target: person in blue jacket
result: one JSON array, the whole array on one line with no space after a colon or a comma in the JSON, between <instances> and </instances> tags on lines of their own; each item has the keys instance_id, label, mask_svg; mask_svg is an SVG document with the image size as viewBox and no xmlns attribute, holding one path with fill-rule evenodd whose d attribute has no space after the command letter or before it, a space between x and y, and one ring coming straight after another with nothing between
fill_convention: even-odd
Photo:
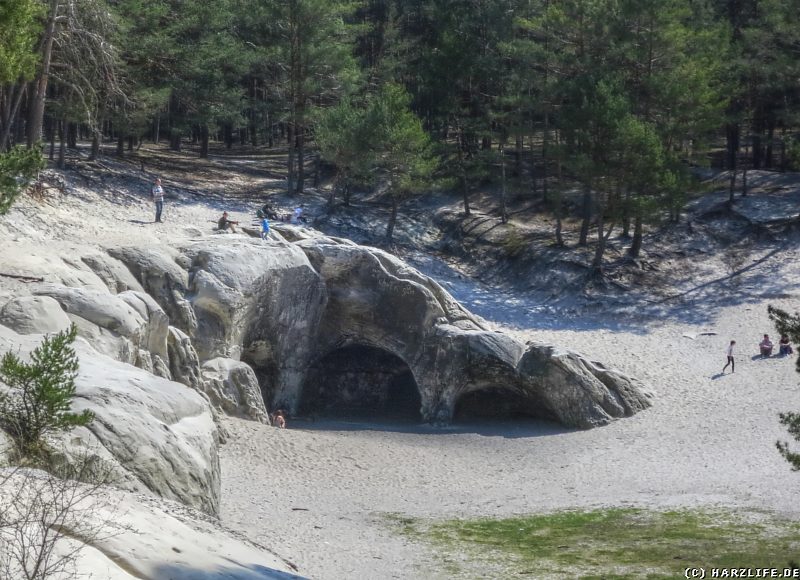
<instances>
[{"instance_id":1,"label":"person in blue jacket","mask_svg":"<svg viewBox=\"0 0 800 580\"><path fill-rule=\"evenodd\" d=\"M261 238L263 239L267 239L269 235L270 229L269 220L265 217L264 217L261 223L261 227L262 229L261 234Z\"/></svg>"}]
</instances>

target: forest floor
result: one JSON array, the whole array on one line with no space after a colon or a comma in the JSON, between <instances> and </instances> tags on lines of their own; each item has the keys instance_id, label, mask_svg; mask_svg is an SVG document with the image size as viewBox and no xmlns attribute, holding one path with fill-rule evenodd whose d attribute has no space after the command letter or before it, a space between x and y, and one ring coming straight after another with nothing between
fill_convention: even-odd
<instances>
[{"instance_id":1,"label":"forest floor","mask_svg":"<svg viewBox=\"0 0 800 580\"><path fill-rule=\"evenodd\" d=\"M474 217L460 216L457 197L440 194L410 204L399 225L394 250L444 285L456 298L492 324L526 338L564 345L644 380L655 392L653 408L601 428L581 432L542 422L483 422L440 429L404 424L326 420L313 423L290 422L287 431L227 418L228 442L222 447L222 522L295 562L303 573L314 578L504 577L502 571L475 570L467 555L460 556L400 531L404 517L423 523L452 518L499 517L573 509L621 507L763 510L800 519L796 496L798 477L775 450L775 440L788 438L777 416L800 405L800 383L792 359L758 357L756 344L763 333L775 334L765 309L769 303L793 311L800 309L800 266L797 231L786 223L800 209L800 176L760 174L750 176L751 195L726 212L724 184L693 200L683 223L648 230L643 256L637 262L624 259L625 240L612 237L607 283L585 284L586 261L591 249L574 248L575 222L567 222L569 249L551 247L551 219L523 199L514 201L510 225L499 224L492 196L476 194ZM243 223L253 223L255 210L268 194L273 204L288 211L299 202L320 230L368 243L380 240L388 209L377 199L360 200L354 208L325 213L326 192L315 190L300 198L283 195L280 157L215 151L209 161L145 146L129 160L71 158L64 193L48 189L40 200L24 198L0 226L0 238L11 243L139 244L187 239L209 232L224 208ZM166 224L153 224L148 184L159 174L167 191ZM721 373L729 340L737 340L736 373ZM0 282L0 295L14 290Z\"/></svg>"}]
</instances>

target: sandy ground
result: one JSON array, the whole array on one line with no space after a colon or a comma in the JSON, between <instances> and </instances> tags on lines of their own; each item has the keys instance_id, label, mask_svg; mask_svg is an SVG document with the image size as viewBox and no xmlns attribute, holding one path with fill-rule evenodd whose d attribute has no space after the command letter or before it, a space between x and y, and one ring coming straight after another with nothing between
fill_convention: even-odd
<instances>
[{"instance_id":1,"label":"sandy ground","mask_svg":"<svg viewBox=\"0 0 800 580\"><path fill-rule=\"evenodd\" d=\"M605 312L588 319L554 313L512 295L497 295L430 262L426 269L443 280L454 295L487 320L535 339L563 344L645 380L657 395L651 410L591 431L572 431L548 423L474 424L442 429L403 425L336 422L290 423L287 431L233 419L226 420L230 436L222 451L222 522L296 563L302 573L314 578L447 578L441 554L398 533L393 517L435 518L511 515L574 507L635 505L655 507L712 506L763 508L800 517L796 501L798 478L775 451L775 440L787 438L776 415L800 407L800 381L791 360L753 358L761 333L775 334L765 312L769 302L794 311L800 308L797 249L786 249L757 264L732 287L718 283L690 302L658 311L648 308L648 319L635 322ZM187 239L208 233L224 208L243 222L251 221L253 205L201 201L167 182L166 224L154 224L147 175L135 187L107 172L102 192L72 182L66 195L53 197L43 206L24 199L0 225L0 238L8 243L63 242L105 245ZM738 340L736 373L719 376L729 339Z\"/></svg>"}]
</instances>

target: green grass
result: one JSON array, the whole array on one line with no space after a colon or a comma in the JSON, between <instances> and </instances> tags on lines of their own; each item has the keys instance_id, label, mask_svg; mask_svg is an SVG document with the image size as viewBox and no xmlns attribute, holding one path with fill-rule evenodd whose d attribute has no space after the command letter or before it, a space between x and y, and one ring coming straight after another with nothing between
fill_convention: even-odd
<instances>
[{"instance_id":1,"label":"green grass","mask_svg":"<svg viewBox=\"0 0 800 580\"><path fill-rule=\"evenodd\" d=\"M596 579L682 578L686 567L716 568L788 568L791 561L800 562L800 523L760 512L684 511L659 512L634 509L612 509L583 512L573 511L508 519L457 520L429 523L395 516L392 521L401 532L418 540L430 542L449 561L460 561L462 577L512 577L516 576Z\"/></svg>"}]
</instances>

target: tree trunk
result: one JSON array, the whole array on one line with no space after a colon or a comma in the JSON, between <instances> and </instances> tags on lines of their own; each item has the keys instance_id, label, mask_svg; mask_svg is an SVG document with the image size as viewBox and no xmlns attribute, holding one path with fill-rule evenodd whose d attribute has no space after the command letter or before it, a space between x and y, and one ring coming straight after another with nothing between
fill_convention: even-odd
<instances>
[{"instance_id":1,"label":"tree trunk","mask_svg":"<svg viewBox=\"0 0 800 580\"><path fill-rule=\"evenodd\" d=\"M201 144L200 153L200 158L207 159L209 155L209 129L207 125L200 126L200 140Z\"/></svg>"},{"instance_id":2,"label":"tree trunk","mask_svg":"<svg viewBox=\"0 0 800 580\"><path fill-rule=\"evenodd\" d=\"M154 136L153 143L158 144L160 140L160 114L157 114L155 120Z\"/></svg>"},{"instance_id":3,"label":"tree trunk","mask_svg":"<svg viewBox=\"0 0 800 580\"><path fill-rule=\"evenodd\" d=\"M506 178L505 157L503 147L500 148L501 160L501 221L504 225L508 221L507 210Z\"/></svg>"},{"instance_id":4,"label":"tree trunk","mask_svg":"<svg viewBox=\"0 0 800 580\"><path fill-rule=\"evenodd\" d=\"M288 149L287 170L287 193L291 194L294 192L295 166L295 146L293 125L290 124L288 128L288 138L289 144Z\"/></svg>"},{"instance_id":5,"label":"tree trunk","mask_svg":"<svg viewBox=\"0 0 800 580\"><path fill-rule=\"evenodd\" d=\"M100 149L100 134L99 129L96 129L92 135L91 149L89 159L94 160L98 158Z\"/></svg>"},{"instance_id":6,"label":"tree trunk","mask_svg":"<svg viewBox=\"0 0 800 580\"><path fill-rule=\"evenodd\" d=\"M639 256L642 245L643 231L643 223L641 211L637 210L635 213L634 222L635 220L633 241L628 253L632 258L636 258Z\"/></svg>"},{"instance_id":7,"label":"tree trunk","mask_svg":"<svg viewBox=\"0 0 800 580\"><path fill-rule=\"evenodd\" d=\"M313 187L318 188L320 183L321 163L321 156L319 152L316 152L314 158L314 168Z\"/></svg>"},{"instance_id":8,"label":"tree trunk","mask_svg":"<svg viewBox=\"0 0 800 580\"><path fill-rule=\"evenodd\" d=\"M392 205L389 219L386 232L386 242L391 244L393 240L393 233L395 226L397 217L398 209L398 200L396 195L391 195L391 201Z\"/></svg>"},{"instance_id":9,"label":"tree trunk","mask_svg":"<svg viewBox=\"0 0 800 580\"><path fill-rule=\"evenodd\" d=\"M135 136L131 135L130 134L127 138L127 147L128 151L133 151L135 143Z\"/></svg>"},{"instance_id":10,"label":"tree trunk","mask_svg":"<svg viewBox=\"0 0 800 580\"><path fill-rule=\"evenodd\" d=\"M747 179L747 169L742 170L742 197L746 197L747 195L748 190Z\"/></svg>"},{"instance_id":11,"label":"tree trunk","mask_svg":"<svg viewBox=\"0 0 800 580\"><path fill-rule=\"evenodd\" d=\"M736 173L737 173L735 169L730 171L729 191L729 195L728 206L732 207L734 200L734 196L736 177Z\"/></svg>"},{"instance_id":12,"label":"tree trunk","mask_svg":"<svg viewBox=\"0 0 800 580\"><path fill-rule=\"evenodd\" d=\"M304 138L305 128L304 126L300 126L297 131L297 172L296 193L300 194L304 193L305 171L304 157L305 147L305 142Z\"/></svg>"},{"instance_id":13,"label":"tree trunk","mask_svg":"<svg viewBox=\"0 0 800 580\"><path fill-rule=\"evenodd\" d=\"M63 169L65 168L66 140L65 122L62 118L59 122L58 130L60 143L59 146L58 162L57 163L58 168Z\"/></svg>"},{"instance_id":14,"label":"tree trunk","mask_svg":"<svg viewBox=\"0 0 800 580\"><path fill-rule=\"evenodd\" d=\"M51 127L50 132L50 142L49 153L48 157L50 161L53 161L55 156L55 149L56 131L56 127Z\"/></svg>"},{"instance_id":15,"label":"tree trunk","mask_svg":"<svg viewBox=\"0 0 800 580\"><path fill-rule=\"evenodd\" d=\"M17 85L13 103L11 107L10 112L6 121L0 141L0 152L5 151L9 143L12 127L16 124L21 103L26 91L26 84L21 82Z\"/></svg>"},{"instance_id":16,"label":"tree trunk","mask_svg":"<svg viewBox=\"0 0 800 580\"><path fill-rule=\"evenodd\" d=\"M768 119L767 132L767 141L765 155L765 168L769 169L773 169L773 143L776 123L773 116L771 114Z\"/></svg>"},{"instance_id":17,"label":"tree trunk","mask_svg":"<svg viewBox=\"0 0 800 580\"><path fill-rule=\"evenodd\" d=\"M464 144L463 139L463 135L459 134L458 151L458 159L461 181L463 198L464 212L466 216L470 216L471 212L469 202L469 185L465 165L463 149Z\"/></svg>"},{"instance_id":18,"label":"tree trunk","mask_svg":"<svg viewBox=\"0 0 800 580\"><path fill-rule=\"evenodd\" d=\"M77 143L78 127L76 123L71 122L67 124L67 144L68 148L75 149L77 148Z\"/></svg>"},{"instance_id":19,"label":"tree trunk","mask_svg":"<svg viewBox=\"0 0 800 580\"><path fill-rule=\"evenodd\" d=\"M349 179L345 180L343 195L343 204L346 208L350 206L351 198L351 191L350 186Z\"/></svg>"},{"instance_id":20,"label":"tree trunk","mask_svg":"<svg viewBox=\"0 0 800 580\"><path fill-rule=\"evenodd\" d=\"M42 53L42 59L39 74L31 85L32 93L31 103L32 107L29 112L27 141L28 147L31 147L41 139L42 125L44 113L45 100L49 76L49 72L55 33L56 20L58 15L59 0L49 0L48 17L41 43Z\"/></svg>"},{"instance_id":21,"label":"tree trunk","mask_svg":"<svg viewBox=\"0 0 800 580\"><path fill-rule=\"evenodd\" d=\"M120 157L124 156L124 139L120 134L117 138L116 150L116 154L119 158Z\"/></svg>"},{"instance_id":22,"label":"tree trunk","mask_svg":"<svg viewBox=\"0 0 800 580\"><path fill-rule=\"evenodd\" d=\"M603 275L603 269L602 265L606 242L606 238L604 235L604 205L601 199L601 195L598 193L598 206L596 212L597 216L596 220L597 224L597 244L595 249L595 253L591 267L593 275Z\"/></svg>"},{"instance_id":23,"label":"tree trunk","mask_svg":"<svg viewBox=\"0 0 800 580\"><path fill-rule=\"evenodd\" d=\"M631 192L630 187L626 187L626 191L622 211L622 227L623 225L622 237L626 239L630 237L631 211Z\"/></svg>"},{"instance_id":24,"label":"tree trunk","mask_svg":"<svg viewBox=\"0 0 800 580\"><path fill-rule=\"evenodd\" d=\"M591 184L587 183L585 186L582 201L582 222L580 231L579 242L580 246L588 246L588 236L592 214L592 201Z\"/></svg>"}]
</instances>

